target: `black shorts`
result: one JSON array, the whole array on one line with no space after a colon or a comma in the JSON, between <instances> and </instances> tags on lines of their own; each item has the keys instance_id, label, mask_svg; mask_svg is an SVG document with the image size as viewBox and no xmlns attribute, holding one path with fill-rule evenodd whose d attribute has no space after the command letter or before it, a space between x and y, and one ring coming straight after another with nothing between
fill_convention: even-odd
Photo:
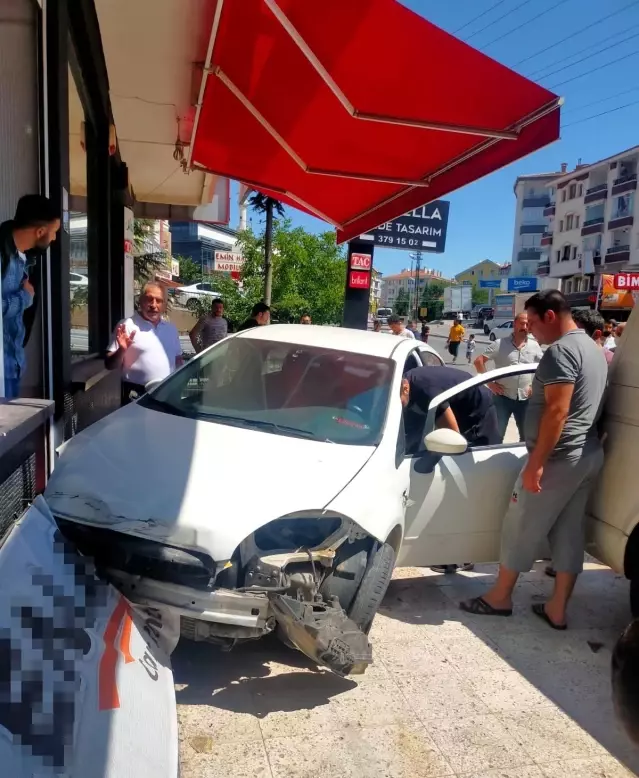
<instances>
[{"instance_id":1,"label":"black shorts","mask_svg":"<svg viewBox=\"0 0 639 778\"><path fill-rule=\"evenodd\" d=\"M451 356L456 357L458 356L459 346L460 346L460 342L456 342L450 341L452 342L449 342L448 350Z\"/></svg>"}]
</instances>

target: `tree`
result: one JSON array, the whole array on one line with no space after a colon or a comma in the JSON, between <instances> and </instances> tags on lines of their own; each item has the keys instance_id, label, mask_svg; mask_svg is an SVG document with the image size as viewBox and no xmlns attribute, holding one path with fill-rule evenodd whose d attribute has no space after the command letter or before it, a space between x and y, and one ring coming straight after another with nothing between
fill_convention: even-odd
<instances>
[{"instance_id":1,"label":"tree","mask_svg":"<svg viewBox=\"0 0 639 778\"><path fill-rule=\"evenodd\" d=\"M408 292L405 288L401 288L398 293L394 306L394 313L400 316L405 316L408 314L408 310L410 303L409 295Z\"/></svg>"},{"instance_id":2,"label":"tree","mask_svg":"<svg viewBox=\"0 0 639 778\"><path fill-rule=\"evenodd\" d=\"M151 219L134 219L134 281L138 290L146 283L155 279L157 270L166 270L168 253L157 246L154 240L155 221Z\"/></svg>"},{"instance_id":3,"label":"tree","mask_svg":"<svg viewBox=\"0 0 639 778\"><path fill-rule=\"evenodd\" d=\"M179 256L175 258L179 261L179 277L183 285L189 285L193 283L201 281L202 277L202 269L189 257Z\"/></svg>"},{"instance_id":4,"label":"tree","mask_svg":"<svg viewBox=\"0 0 639 778\"><path fill-rule=\"evenodd\" d=\"M275 199L267 196L260 192L255 192L249 199L249 203L254 210L264 214L266 218L264 236L264 287L263 298L266 303L270 305L272 293L272 253L274 218L274 214L280 217L284 217L284 209L281 203Z\"/></svg>"},{"instance_id":5,"label":"tree","mask_svg":"<svg viewBox=\"0 0 639 778\"><path fill-rule=\"evenodd\" d=\"M472 298L472 305L479 305L488 304L489 300L489 294L487 289L480 289L474 286L473 285Z\"/></svg>"},{"instance_id":6,"label":"tree","mask_svg":"<svg viewBox=\"0 0 639 778\"><path fill-rule=\"evenodd\" d=\"M343 249L336 244L335 233L331 231L318 235L308 232L301 227L293 228L289 219L275 221L273 236L272 310L274 319L283 322L297 322L303 313L309 313L316 324L335 324L341 321L343 308L346 265ZM228 276L219 273L209 277L212 285L222 293L228 318L236 325L249 316L251 307L262 299L264 271L264 237L247 230L238 235L239 250L245 258L241 276L241 288ZM209 300L200 304L200 313L208 312L211 304Z\"/></svg>"},{"instance_id":7,"label":"tree","mask_svg":"<svg viewBox=\"0 0 639 778\"><path fill-rule=\"evenodd\" d=\"M444 282L434 281L426 285L423 290L421 300L421 307L427 308L427 319L432 320L440 318L443 311L443 298L445 286Z\"/></svg>"}]
</instances>

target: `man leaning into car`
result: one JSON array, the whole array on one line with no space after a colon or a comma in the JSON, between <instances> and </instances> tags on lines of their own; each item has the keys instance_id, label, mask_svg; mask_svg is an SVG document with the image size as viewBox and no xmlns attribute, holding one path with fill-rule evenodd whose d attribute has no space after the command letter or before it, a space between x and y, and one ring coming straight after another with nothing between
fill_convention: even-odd
<instances>
[{"instance_id":1,"label":"man leaning into car","mask_svg":"<svg viewBox=\"0 0 639 778\"><path fill-rule=\"evenodd\" d=\"M144 394L146 385L151 381L161 381L183 363L182 350L178 331L174 324L163 320L163 315L165 308L165 294L162 286L154 282L149 282L142 288L137 312L117 325L111 342L107 350L105 365L110 370L117 369L121 370L121 404L126 405Z\"/></svg>"}]
</instances>

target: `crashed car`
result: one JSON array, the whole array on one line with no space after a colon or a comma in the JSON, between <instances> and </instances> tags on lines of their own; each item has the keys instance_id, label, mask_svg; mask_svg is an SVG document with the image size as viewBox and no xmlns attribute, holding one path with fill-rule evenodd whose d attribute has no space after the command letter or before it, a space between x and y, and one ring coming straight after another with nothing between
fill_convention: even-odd
<instances>
[{"instance_id":1,"label":"crashed car","mask_svg":"<svg viewBox=\"0 0 639 778\"><path fill-rule=\"evenodd\" d=\"M341 674L362 672L372 659L367 633L388 586L395 563L426 565L463 559L491 562L498 557L500 522L525 449L522 444L466 452L466 440L449 430L435 430L436 399L424 423L424 449L407 455L399 388L403 372L416 366L443 364L435 350L422 342L369 332L316 326L276 325L243 331L207 349L136 402L94 424L65 445L44 495L61 530L130 601L179 613L182 635L230 646L274 632L318 662ZM474 378L441 396L441 403L472 385L535 369L530 366L506 368Z\"/></svg>"}]
</instances>

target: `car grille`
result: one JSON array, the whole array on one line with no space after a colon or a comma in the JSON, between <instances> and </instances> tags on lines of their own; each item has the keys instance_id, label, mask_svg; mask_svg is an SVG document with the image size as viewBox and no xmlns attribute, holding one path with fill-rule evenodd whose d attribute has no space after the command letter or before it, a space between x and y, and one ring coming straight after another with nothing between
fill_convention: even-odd
<instances>
[{"instance_id":1,"label":"car grille","mask_svg":"<svg viewBox=\"0 0 639 778\"><path fill-rule=\"evenodd\" d=\"M81 553L94 559L97 570L110 568L130 574L149 578L159 581L181 585L197 589L208 589L214 578L216 569L215 561L204 553L189 551L159 542L129 535L108 529L94 527L56 518L57 523L63 535L78 548Z\"/></svg>"}]
</instances>

